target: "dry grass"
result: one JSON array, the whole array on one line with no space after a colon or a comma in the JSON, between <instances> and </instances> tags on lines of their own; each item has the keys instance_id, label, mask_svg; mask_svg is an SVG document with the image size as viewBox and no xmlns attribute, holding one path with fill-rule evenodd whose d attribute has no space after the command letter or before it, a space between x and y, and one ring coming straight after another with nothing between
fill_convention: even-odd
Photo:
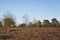
<instances>
[{"instance_id":1,"label":"dry grass","mask_svg":"<svg viewBox=\"0 0 60 40\"><path fill-rule=\"evenodd\" d=\"M42 27L44 28L15 28L5 29L1 29L0 32L0 36L5 33L6 34L12 35L10 39L7 38L7 40L60 40L60 28L55 28L49 27L51 28L46 28Z\"/></svg>"}]
</instances>

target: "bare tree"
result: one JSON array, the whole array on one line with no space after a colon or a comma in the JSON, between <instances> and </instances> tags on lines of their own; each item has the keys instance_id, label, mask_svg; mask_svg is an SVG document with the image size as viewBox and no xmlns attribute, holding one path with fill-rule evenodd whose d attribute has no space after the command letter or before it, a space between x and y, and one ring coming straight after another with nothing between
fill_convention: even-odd
<instances>
[{"instance_id":1,"label":"bare tree","mask_svg":"<svg viewBox=\"0 0 60 40\"><path fill-rule=\"evenodd\" d=\"M29 24L29 16L27 14L23 16L23 22L26 26L26 29Z\"/></svg>"}]
</instances>

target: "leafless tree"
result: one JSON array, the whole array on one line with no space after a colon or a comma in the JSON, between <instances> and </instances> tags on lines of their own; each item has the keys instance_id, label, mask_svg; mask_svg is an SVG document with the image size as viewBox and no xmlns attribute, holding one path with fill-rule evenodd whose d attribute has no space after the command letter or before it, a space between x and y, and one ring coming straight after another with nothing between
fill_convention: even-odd
<instances>
[{"instance_id":1,"label":"leafless tree","mask_svg":"<svg viewBox=\"0 0 60 40\"><path fill-rule=\"evenodd\" d=\"M26 26L26 29L29 24L29 17L26 13L23 17L23 22Z\"/></svg>"}]
</instances>

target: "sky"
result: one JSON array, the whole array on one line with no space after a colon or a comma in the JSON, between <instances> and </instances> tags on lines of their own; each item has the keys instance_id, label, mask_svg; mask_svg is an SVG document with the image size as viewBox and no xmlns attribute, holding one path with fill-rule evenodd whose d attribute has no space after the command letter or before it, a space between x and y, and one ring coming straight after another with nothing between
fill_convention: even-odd
<instances>
[{"instance_id":1,"label":"sky","mask_svg":"<svg viewBox=\"0 0 60 40\"><path fill-rule=\"evenodd\" d=\"M4 14L6 14L8 10L12 15L14 15L16 18L16 22L18 23L22 23L23 21L23 17L26 13L29 17L30 21L33 21L34 19L44 21L42 20L47 19L51 21L52 18L57 18L60 22L60 0L0 0L0 18L4 18Z\"/></svg>"}]
</instances>

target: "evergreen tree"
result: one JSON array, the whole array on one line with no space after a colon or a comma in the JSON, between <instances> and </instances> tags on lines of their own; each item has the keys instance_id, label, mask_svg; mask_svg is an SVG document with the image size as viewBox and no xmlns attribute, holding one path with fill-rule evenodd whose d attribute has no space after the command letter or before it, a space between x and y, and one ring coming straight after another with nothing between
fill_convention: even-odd
<instances>
[{"instance_id":1,"label":"evergreen tree","mask_svg":"<svg viewBox=\"0 0 60 40\"><path fill-rule=\"evenodd\" d=\"M0 27L3 27L1 20L0 22Z\"/></svg>"},{"instance_id":2,"label":"evergreen tree","mask_svg":"<svg viewBox=\"0 0 60 40\"><path fill-rule=\"evenodd\" d=\"M54 27L59 27L59 21L55 18L53 18L52 21L51 25Z\"/></svg>"},{"instance_id":3,"label":"evergreen tree","mask_svg":"<svg viewBox=\"0 0 60 40\"><path fill-rule=\"evenodd\" d=\"M8 28L11 27L15 27L16 21L15 23L15 18L13 18L12 14L6 14L8 15L4 15L3 23L4 21L4 26Z\"/></svg>"},{"instance_id":4,"label":"evergreen tree","mask_svg":"<svg viewBox=\"0 0 60 40\"><path fill-rule=\"evenodd\" d=\"M43 22L43 26L46 27L50 27L51 25L49 21L50 20L44 20Z\"/></svg>"}]
</instances>

